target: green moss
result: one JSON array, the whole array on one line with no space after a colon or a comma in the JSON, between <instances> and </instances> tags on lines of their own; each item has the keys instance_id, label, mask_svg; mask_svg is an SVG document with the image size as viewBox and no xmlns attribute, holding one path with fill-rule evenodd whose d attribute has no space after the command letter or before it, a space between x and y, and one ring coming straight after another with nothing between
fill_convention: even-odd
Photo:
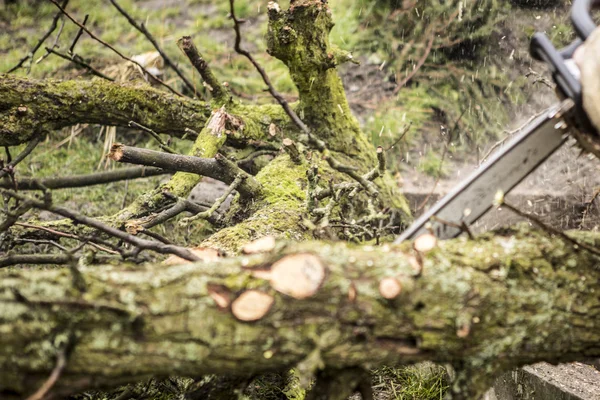
<instances>
[{"instance_id":1,"label":"green moss","mask_svg":"<svg viewBox=\"0 0 600 400\"><path fill-rule=\"evenodd\" d=\"M229 213L231 219L236 219L238 215L243 214L245 219L232 226L226 227L212 235L204 244L236 253L245 243L264 236L282 237L296 241L301 241L310 238L310 233L303 228L302 221L305 211L306 191L306 165L298 165L292 162L287 155L281 155L275 159L262 169L256 177L263 189L260 196L248 204L237 204Z\"/></svg>"}]
</instances>

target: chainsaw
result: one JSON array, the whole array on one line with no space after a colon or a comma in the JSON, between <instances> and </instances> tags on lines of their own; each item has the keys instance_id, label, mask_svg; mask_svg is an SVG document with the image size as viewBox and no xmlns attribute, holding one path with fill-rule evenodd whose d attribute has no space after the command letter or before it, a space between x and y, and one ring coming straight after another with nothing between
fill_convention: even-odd
<instances>
[{"instance_id":1,"label":"chainsaw","mask_svg":"<svg viewBox=\"0 0 600 400\"><path fill-rule=\"evenodd\" d=\"M571 129L596 133L583 107L579 70L572 57L576 49L581 46L596 28L595 24L591 16L591 11L594 6L600 6L600 0L574 0L571 9L571 20L578 38L565 48L558 50L544 33L536 33L531 40L530 52L534 59L545 62L550 68L560 102L544 111L529 123L500 150L487 160L473 173L439 201L411 225L396 239L395 243L413 239L425 233L431 233L441 239L450 239L458 236L491 209L498 193L503 195L508 193L566 142Z\"/></svg>"}]
</instances>

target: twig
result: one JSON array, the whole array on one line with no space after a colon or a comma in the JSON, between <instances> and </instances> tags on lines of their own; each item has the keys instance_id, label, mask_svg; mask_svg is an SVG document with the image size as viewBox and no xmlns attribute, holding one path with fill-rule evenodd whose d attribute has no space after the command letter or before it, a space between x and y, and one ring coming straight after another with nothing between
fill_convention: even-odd
<instances>
[{"instance_id":1,"label":"twig","mask_svg":"<svg viewBox=\"0 0 600 400\"><path fill-rule=\"evenodd\" d=\"M72 258L72 256L68 254L24 254L26 255L18 254L13 255L5 256L0 257L0 268L16 265L23 264L66 264L70 262Z\"/></svg>"},{"instance_id":2,"label":"twig","mask_svg":"<svg viewBox=\"0 0 600 400\"><path fill-rule=\"evenodd\" d=\"M69 238L81 241L86 241L88 245L96 248L99 250L112 254L120 254L118 251L112 250L90 240L85 239L73 234L63 232L42 226L35 225L26 223L21 223L17 222L14 225L32 229L45 231L55 236ZM114 248L116 247L108 243L108 245ZM99 241L97 238L92 240Z\"/></svg>"},{"instance_id":3,"label":"twig","mask_svg":"<svg viewBox=\"0 0 600 400\"><path fill-rule=\"evenodd\" d=\"M175 205L163 211L151 218L148 222L144 222L141 226L145 229L141 232L145 232L149 229L165 222L184 212L188 212L196 214L204 211L210 207L210 205L206 206L192 202L192 201L180 198L177 201ZM215 218L207 218L212 224L217 223L221 216L219 215Z\"/></svg>"},{"instance_id":4,"label":"twig","mask_svg":"<svg viewBox=\"0 0 600 400\"><path fill-rule=\"evenodd\" d=\"M166 83L151 73L140 63L124 55L119 51L115 48L98 37L68 13L64 8L60 6L56 0L48 0L60 9L62 13L74 23L86 32L90 37L111 50L116 54L123 59L132 63L140 67L144 73L150 76L160 84L165 87L173 93L179 96L183 97L183 94L176 90Z\"/></svg>"},{"instance_id":5,"label":"twig","mask_svg":"<svg viewBox=\"0 0 600 400\"><path fill-rule=\"evenodd\" d=\"M127 124L131 127L132 126L141 130L151 135L158 143L160 148L165 151L172 154L177 154L177 152L167 145L162 139L158 133L149 128L137 123L133 121L131 121Z\"/></svg>"},{"instance_id":6,"label":"twig","mask_svg":"<svg viewBox=\"0 0 600 400\"><path fill-rule=\"evenodd\" d=\"M212 215L223 203L228 197L241 183L246 177L240 174L235 179L230 185L226 191L220 196L208 210L202 212L195 215L191 217L185 218L180 221L180 225L186 226L190 223L198 219L206 219L212 216Z\"/></svg>"},{"instance_id":7,"label":"twig","mask_svg":"<svg viewBox=\"0 0 600 400\"><path fill-rule=\"evenodd\" d=\"M63 348L58 352L57 357L56 364L49 377L36 392L27 398L27 400L42 400L51 389L58 380L67 364L66 348Z\"/></svg>"},{"instance_id":8,"label":"twig","mask_svg":"<svg viewBox=\"0 0 600 400\"><path fill-rule=\"evenodd\" d=\"M387 151L388 151L395 147L396 145L402 141L408 132L409 132L412 125L412 120L408 125L404 127L403 131L398 139L397 139L389 146L384 150Z\"/></svg>"},{"instance_id":9,"label":"twig","mask_svg":"<svg viewBox=\"0 0 600 400\"><path fill-rule=\"evenodd\" d=\"M61 177L40 179L26 178L18 178L16 190L33 190L58 189L84 187L120 181L161 175L170 173L164 169L149 167L131 167L129 168L121 168L111 171L90 174L76 175ZM0 182L0 187L5 189L14 188L12 182L4 180Z\"/></svg>"},{"instance_id":10,"label":"twig","mask_svg":"<svg viewBox=\"0 0 600 400\"><path fill-rule=\"evenodd\" d=\"M241 174L245 178L239 186L238 190L241 196L247 198L252 198L261 190L261 186L255 178L245 172L233 163L218 153L214 158L203 158L184 155L178 155L127 146L119 143L114 144L108 157L116 161L141 165L154 166L174 171L178 171L187 172L209 177L230 184Z\"/></svg>"},{"instance_id":11,"label":"twig","mask_svg":"<svg viewBox=\"0 0 600 400\"><path fill-rule=\"evenodd\" d=\"M445 225L459 229L463 232L466 232L469 237L470 241L474 239L474 235L472 233L470 229L464 220L460 223L456 223L446 220L434 215L430 218L441 223Z\"/></svg>"},{"instance_id":12,"label":"twig","mask_svg":"<svg viewBox=\"0 0 600 400\"><path fill-rule=\"evenodd\" d=\"M241 47L241 34L240 25L241 21L236 18L235 11L235 0L229 0L230 6L230 15L234 23L234 28L236 36L234 45L234 49L237 53L246 57L250 61L261 76L265 84L267 85L269 93L273 96L282 107L286 113L299 128L306 134L310 134L310 130L290 107L289 104L281 94L275 90L266 72L254 58L250 53Z\"/></svg>"},{"instance_id":13,"label":"twig","mask_svg":"<svg viewBox=\"0 0 600 400\"><path fill-rule=\"evenodd\" d=\"M587 217L593 204L600 195L600 189L597 189L593 195L591 199L587 204L585 209L582 215L582 220L580 224L580 228L584 225L586 217Z\"/></svg>"},{"instance_id":14,"label":"twig","mask_svg":"<svg viewBox=\"0 0 600 400\"><path fill-rule=\"evenodd\" d=\"M237 166L242 166L250 162L256 158L265 155L273 155L277 153L277 151L273 150L257 150L242 159L236 161Z\"/></svg>"},{"instance_id":15,"label":"twig","mask_svg":"<svg viewBox=\"0 0 600 400\"><path fill-rule=\"evenodd\" d=\"M198 257L192 253L189 249L172 245L166 245L156 242L142 239L119 230L94 219L65 208L54 206L46 202L27 197L13 191L3 190L2 194L24 201L29 201L33 207L54 213L70 219L74 221L91 227L122 240L144 250L151 250L163 254L174 254L184 259L192 261L197 261Z\"/></svg>"},{"instance_id":16,"label":"twig","mask_svg":"<svg viewBox=\"0 0 600 400\"><path fill-rule=\"evenodd\" d=\"M58 42L63 31L66 22L67 21L63 20L60 27L55 39L51 47L50 48L54 49L54 48L58 47ZM51 54L47 50L46 53L34 62L38 64Z\"/></svg>"},{"instance_id":17,"label":"twig","mask_svg":"<svg viewBox=\"0 0 600 400\"><path fill-rule=\"evenodd\" d=\"M325 143L321 140L312 135L309 135L310 142L314 144L317 149L322 152L323 157L328 163L330 167L349 176L359 183L372 197L377 197L379 193L374 184L369 179L369 174L362 176L356 172L356 168L344 165L331 155L331 154Z\"/></svg>"},{"instance_id":18,"label":"twig","mask_svg":"<svg viewBox=\"0 0 600 400\"><path fill-rule=\"evenodd\" d=\"M49 29L42 37L28 54L24 57L13 67L6 72L11 73L18 69L29 59L33 59L35 53L42 45L53 32L56 29L58 20L63 12L58 12L54 17ZM64 0L61 9L67 6L69 0Z\"/></svg>"},{"instance_id":19,"label":"twig","mask_svg":"<svg viewBox=\"0 0 600 400\"><path fill-rule=\"evenodd\" d=\"M433 43L435 38L435 34L432 34L427 44L427 46L423 55L409 75L404 78L396 87L393 92L395 96L399 91L402 88L412 79L424 64L431 51Z\"/></svg>"},{"instance_id":20,"label":"twig","mask_svg":"<svg viewBox=\"0 0 600 400\"><path fill-rule=\"evenodd\" d=\"M74 53L74 49L80 38L83 32L83 28L80 27L68 50L69 53L72 54ZM89 14L86 14L82 23L85 26L89 17Z\"/></svg>"},{"instance_id":21,"label":"twig","mask_svg":"<svg viewBox=\"0 0 600 400\"><path fill-rule=\"evenodd\" d=\"M0 179L4 178L7 175L12 174L14 167L26 158L37 146L41 142L43 135L39 134L31 140L23 151L19 154L7 164L4 168L0 170Z\"/></svg>"},{"instance_id":22,"label":"twig","mask_svg":"<svg viewBox=\"0 0 600 400\"><path fill-rule=\"evenodd\" d=\"M70 252L67 248L52 240L38 239L25 239L17 238L16 241L26 243L41 244L45 244L53 246L66 253Z\"/></svg>"},{"instance_id":23,"label":"twig","mask_svg":"<svg viewBox=\"0 0 600 400\"><path fill-rule=\"evenodd\" d=\"M449 131L448 136L447 142L445 144L444 150L441 159L440 164L438 168L436 179L433 186L431 190L425 198L417 208L417 211L420 211L427 203L435 191L438 185L441 178L441 174L445 159L449 149L452 139L460 121L465 113L466 109L462 111L462 112L454 124L453 128Z\"/></svg>"},{"instance_id":24,"label":"twig","mask_svg":"<svg viewBox=\"0 0 600 400\"><path fill-rule=\"evenodd\" d=\"M590 246L585 243L580 242L570 237L563 232L556 229L546 224L539 219L532 215L524 212L515 207L508 203L503 200L499 204L499 206L503 206L507 208L511 211L523 218L531 220L533 222L549 234L558 236L565 241L569 243L576 249L581 248L597 256L600 256L600 250Z\"/></svg>"},{"instance_id":25,"label":"twig","mask_svg":"<svg viewBox=\"0 0 600 400\"><path fill-rule=\"evenodd\" d=\"M70 55L64 54L55 50L52 48L46 47L47 54L52 54L81 66L88 70L88 71L94 75L110 81L114 81L116 80L104 74L87 63L79 56L75 54Z\"/></svg>"},{"instance_id":26,"label":"twig","mask_svg":"<svg viewBox=\"0 0 600 400\"><path fill-rule=\"evenodd\" d=\"M208 87L207 88L215 99L222 102L226 101L231 95L228 89L220 83L213 73L208 64L204 59L201 53L197 49L190 36L184 36L177 41L177 45L188 58L191 63L200 74L205 83Z\"/></svg>"},{"instance_id":27,"label":"twig","mask_svg":"<svg viewBox=\"0 0 600 400\"><path fill-rule=\"evenodd\" d=\"M154 47L164 60L166 66L168 66L175 71L176 74L181 78L184 83L192 93L195 92L195 88L191 81L186 77L183 73L163 50L153 36L147 29L143 23L140 25L114 0L110 0L113 5L128 21L133 27L143 34Z\"/></svg>"},{"instance_id":28,"label":"twig","mask_svg":"<svg viewBox=\"0 0 600 400\"><path fill-rule=\"evenodd\" d=\"M543 113L545 110L535 114L529 118L526 122L517 128L511 131L504 131L508 135L495 143L488 151L484 156L479 163L479 165L486 161L488 157L492 154L494 150L503 144L513 135L521 131L522 130Z\"/></svg>"}]
</instances>

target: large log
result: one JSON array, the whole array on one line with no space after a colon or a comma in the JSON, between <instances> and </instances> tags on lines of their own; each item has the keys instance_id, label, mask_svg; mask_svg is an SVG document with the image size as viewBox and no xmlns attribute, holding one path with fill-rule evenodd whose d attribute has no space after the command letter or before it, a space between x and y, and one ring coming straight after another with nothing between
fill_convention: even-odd
<instances>
[{"instance_id":1,"label":"large log","mask_svg":"<svg viewBox=\"0 0 600 400\"><path fill-rule=\"evenodd\" d=\"M556 238L526 230L508 232L507 236L483 236L473 242L462 239L437 243L429 252L417 252L410 243L399 246L357 247L341 243L276 244L271 252L196 264L92 267L75 270L8 270L0 274L0 396L4 399L20 398L38 389L55 367L58 354L66 353L66 367L51 391L54 398L94 387L107 387L155 376L196 376L207 373L247 375L302 365L301 370L364 368L386 365L406 364L426 360L452 364L456 370L454 398L473 399L485 391L502 370L542 360L557 362L600 356L600 312L598 258ZM572 233L576 239L592 245L600 244L598 233Z\"/></svg>"}]
</instances>

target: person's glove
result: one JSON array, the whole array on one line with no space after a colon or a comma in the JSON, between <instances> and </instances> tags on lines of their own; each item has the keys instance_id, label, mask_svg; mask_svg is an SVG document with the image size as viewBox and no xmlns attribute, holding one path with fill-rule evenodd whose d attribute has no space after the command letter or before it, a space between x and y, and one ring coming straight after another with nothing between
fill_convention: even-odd
<instances>
[{"instance_id":1,"label":"person's glove","mask_svg":"<svg viewBox=\"0 0 600 400\"><path fill-rule=\"evenodd\" d=\"M583 107L591 122L598 132L600 132L600 28L597 28L588 38L583 45L578 48L573 57L580 70L581 75L582 95ZM591 135L587 132L574 135L584 149L600 157L600 138L597 134Z\"/></svg>"},{"instance_id":2,"label":"person's glove","mask_svg":"<svg viewBox=\"0 0 600 400\"><path fill-rule=\"evenodd\" d=\"M600 28L597 28L589 37L584 44L577 49L574 55L574 59L580 70L581 74L581 79L583 103L584 108L595 128L600 132Z\"/></svg>"}]
</instances>

